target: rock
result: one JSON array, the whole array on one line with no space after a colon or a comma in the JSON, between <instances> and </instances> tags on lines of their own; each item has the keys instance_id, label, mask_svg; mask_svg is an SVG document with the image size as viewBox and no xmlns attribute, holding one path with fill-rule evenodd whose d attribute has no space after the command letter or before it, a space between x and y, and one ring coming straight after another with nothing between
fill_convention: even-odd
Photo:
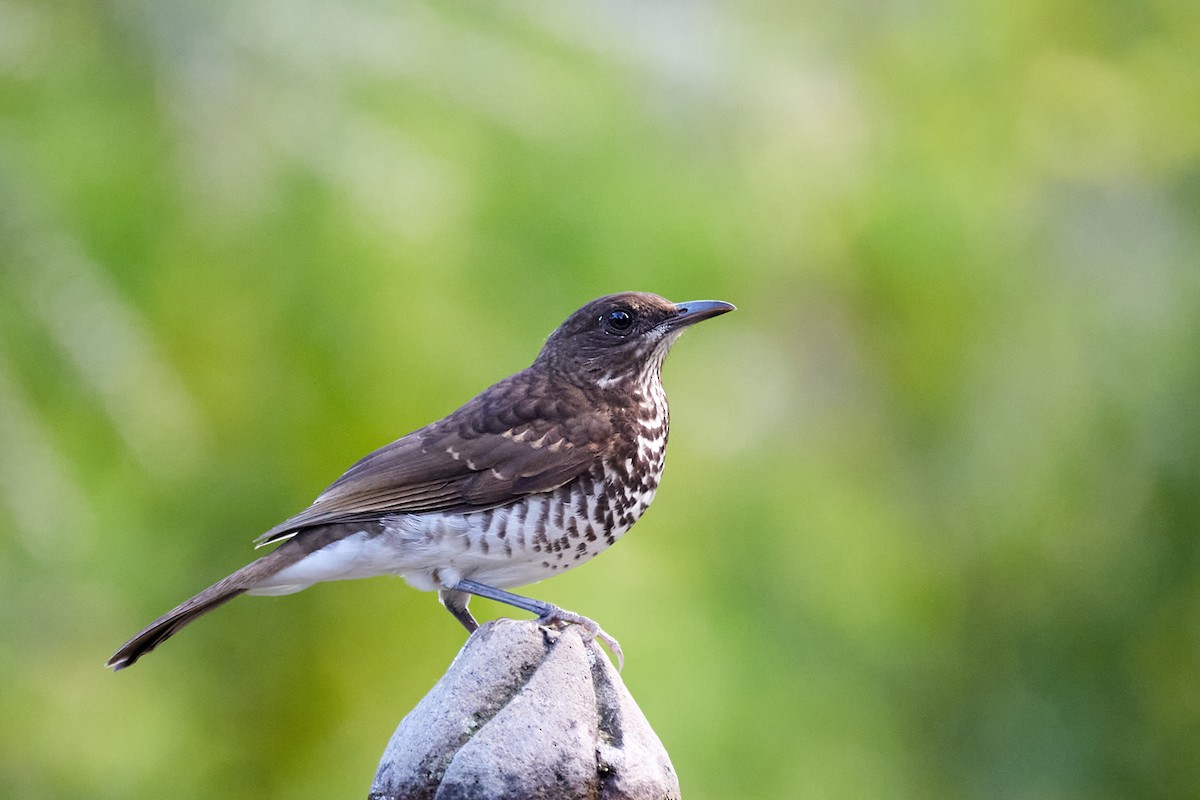
<instances>
[{"instance_id":1,"label":"rock","mask_svg":"<svg viewBox=\"0 0 1200 800\"><path fill-rule=\"evenodd\" d=\"M385 750L370 793L372 800L406 800L418 798L499 800L503 798L562 800L582 798L601 800L664 800L680 798L678 779L665 750L604 653L595 642L584 642L576 625L557 631L530 621L500 619L487 623L472 635L440 681L401 722Z\"/></svg>"}]
</instances>

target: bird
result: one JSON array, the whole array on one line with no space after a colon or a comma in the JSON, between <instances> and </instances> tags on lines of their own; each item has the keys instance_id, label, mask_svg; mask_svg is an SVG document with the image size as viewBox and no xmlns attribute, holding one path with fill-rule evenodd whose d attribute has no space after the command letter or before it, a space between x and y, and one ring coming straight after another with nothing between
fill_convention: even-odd
<instances>
[{"instance_id":1,"label":"bird","mask_svg":"<svg viewBox=\"0 0 1200 800\"><path fill-rule=\"evenodd\" d=\"M656 494L663 468L670 416L660 373L666 353L687 327L735 309L732 304L713 300L673 303L652 293L626 292L596 298L575 311L548 337L532 365L496 383L447 416L410 433L360 459L303 510L257 537L255 545L277 547L154 620L115 652L105 665L115 671L128 667L193 620L240 595L285 595L320 582L387 575L400 576L416 589L437 592L440 602L471 634L480 626L467 607L472 596L484 597L535 614L543 625L580 625L588 636L602 640L622 667L620 644L592 620L549 603L506 591L569 571L609 548L642 516Z\"/></svg>"}]
</instances>

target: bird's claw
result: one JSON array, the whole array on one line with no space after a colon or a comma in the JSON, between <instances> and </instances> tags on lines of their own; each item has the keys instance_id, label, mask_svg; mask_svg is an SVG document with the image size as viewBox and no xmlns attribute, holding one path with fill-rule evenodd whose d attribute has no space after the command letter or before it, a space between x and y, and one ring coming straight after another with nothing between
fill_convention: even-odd
<instances>
[{"instance_id":1,"label":"bird's claw","mask_svg":"<svg viewBox=\"0 0 1200 800\"><path fill-rule=\"evenodd\" d=\"M623 652L617 640L602 629L599 624L587 617L551 605L549 610L539 616L538 620L541 624L560 629L568 625L576 625L582 628L586 634L585 640L590 641L598 638L606 647L616 660L619 673L623 668L624 659Z\"/></svg>"}]
</instances>

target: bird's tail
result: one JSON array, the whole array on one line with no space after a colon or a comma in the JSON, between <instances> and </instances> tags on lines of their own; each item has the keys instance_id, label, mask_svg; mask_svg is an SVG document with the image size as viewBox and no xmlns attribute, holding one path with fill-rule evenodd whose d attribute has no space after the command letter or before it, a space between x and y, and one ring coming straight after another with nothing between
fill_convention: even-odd
<instances>
[{"instance_id":1,"label":"bird's tail","mask_svg":"<svg viewBox=\"0 0 1200 800\"><path fill-rule=\"evenodd\" d=\"M245 587L228 584L228 577L186 601L153 622L127 642L106 662L106 666L116 671L128 667L180 629L200 616L222 605L245 591Z\"/></svg>"},{"instance_id":2,"label":"bird's tail","mask_svg":"<svg viewBox=\"0 0 1200 800\"><path fill-rule=\"evenodd\" d=\"M293 547L281 547L260 558L185 601L150 624L126 643L106 662L106 666L116 671L126 668L192 621L260 584L263 580L294 561L300 553L291 551L298 549Z\"/></svg>"}]
</instances>

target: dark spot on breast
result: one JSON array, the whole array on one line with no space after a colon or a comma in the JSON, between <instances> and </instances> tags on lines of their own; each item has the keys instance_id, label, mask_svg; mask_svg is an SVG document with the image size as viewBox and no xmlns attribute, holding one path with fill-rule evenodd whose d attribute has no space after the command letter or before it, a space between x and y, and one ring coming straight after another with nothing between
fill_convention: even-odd
<instances>
[{"instance_id":1,"label":"dark spot on breast","mask_svg":"<svg viewBox=\"0 0 1200 800\"><path fill-rule=\"evenodd\" d=\"M598 496L593 513L593 519L597 522L603 522L610 507L609 492L603 492Z\"/></svg>"}]
</instances>

